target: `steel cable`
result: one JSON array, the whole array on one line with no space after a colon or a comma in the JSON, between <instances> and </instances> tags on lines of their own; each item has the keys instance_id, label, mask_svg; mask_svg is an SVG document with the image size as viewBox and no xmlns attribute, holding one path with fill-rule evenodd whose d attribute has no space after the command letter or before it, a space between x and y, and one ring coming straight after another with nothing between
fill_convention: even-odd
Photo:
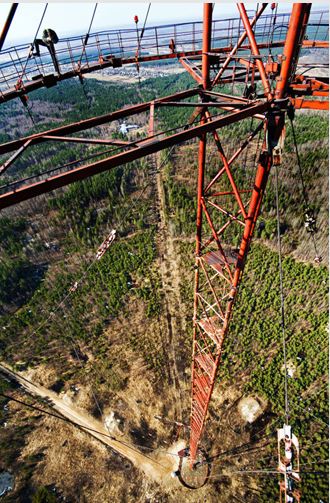
<instances>
[{"instance_id":1,"label":"steel cable","mask_svg":"<svg viewBox=\"0 0 330 503\"><path fill-rule=\"evenodd\" d=\"M98 3L95 3L95 4L91 19L87 33L84 39L83 45L82 52L79 59L78 64L78 68L80 71L80 67L83 56L86 50L86 46L88 42L89 37L91 28L92 26L95 15L97 9Z\"/></svg>"},{"instance_id":2,"label":"steel cable","mask_svg":"<svg viewBox=\"0 0 330 503\"><path fill-rule=\"evenodd\" d=\"M43 13L36 32L35 35L33 42L33 46L34 44L36 39L42 23L48 7L48 3L46 3ZM26 60L21 74L19 77L18 82L19 82L22 80L23 76L25 73L28 62L30 58L31 51L32 49L30 45L29 48L29 52Z\"/></svg>"},{"instance_id":3,"label":"steel cable","mask_svg":"<svg viewBox=\"0 0 330 503\"><path fill-rule=\"evenodd\" d=\"M288 389L288 381L287 358L286 344L285 321L284 291L283 282L282 252L281 245L280 222L279 202L278 175L277 164L275 167L275 184L276 204L277 226L278 255L279 270L280 288L280 296L281 308L280 312L281 316L281 325L282 335L283 351L284 367L285 377L284 381L285 385L285 416L286 424L289 424L289 412Z\"/></svg>"}]
</instances>

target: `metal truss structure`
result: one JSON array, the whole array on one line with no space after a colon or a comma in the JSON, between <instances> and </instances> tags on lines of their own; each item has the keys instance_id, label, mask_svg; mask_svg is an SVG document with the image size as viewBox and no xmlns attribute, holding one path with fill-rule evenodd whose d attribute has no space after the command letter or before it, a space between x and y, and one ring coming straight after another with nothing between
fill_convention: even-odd
<instances>
[{"instance_id":1,"label":"metal truss structure","mask_svg":"<svg viewBox=\"0 0 330 503\"><path fill-rule=\"evenodd\" d=\"M193 322L194 328L192 367L190 455L191 463L195 460L205 426L208 409L244 268L271 168L280 162L285 129L285 116L301 108L324 110L328 108L329 78L306 77L306 65L299 64L300 49L307 48L311 51L328 47L328 21L323 13L310 17L311 4L295 3L290 14L278 14L276 4L260 4L255 13L246 12L244 4L238 3L239 18L224 21L212 20L212 4L204 4L204 22L147 28L139 44L139 54L132 56L136 47L135 30L105 32L91 35L87 47L79 37L63 40L58 51L58 58L63 74L48 73L52 65L50 60L29 61L24 70L23 55L28 51L28 45L0 53L0 101L6 102L40 87L49 87L59 81L103 68L176 58L198 84L194 88L107 114L39 133L0 145L0 155L12 153L0 167L0 176L5 177L17 158L26 150L41 142L83 142L114 146L114 153L103 160L78 166L74 162L39 175L37 181L30 177L12 180L3 178L7 183L0 188L0 209L4 208L192 139L198 139L197 210L196 255ZM149 128L146 137L132 142L111 139L87 138L73 135L94 127L138 114L149 113ZM158 108L163 107L194 107L190 122L179 126L173 131L154 132L154 119ZM240 146L233 150L226 146L226 129L236 126L241 135ZM208 159L207 145L211 142L218 156L216 167ZM255 151L255 160L246 169L246 155L251 145ZM221 86L230 83L234 86L231 94L222 91ZM84 57L77 66L81 51ZM282 484L281 493L288 487ZM249 127L242 126L248 121Z\"/></svg>"}]
</instances>

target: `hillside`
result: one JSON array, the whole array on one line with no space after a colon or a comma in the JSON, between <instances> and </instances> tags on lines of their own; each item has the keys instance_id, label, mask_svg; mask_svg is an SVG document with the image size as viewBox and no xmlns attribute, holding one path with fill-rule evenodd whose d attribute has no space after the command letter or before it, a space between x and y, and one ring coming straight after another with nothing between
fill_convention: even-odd
<instances>
[{"instance_id":1,"label":"hillside","mask_svg":"<svg viewBox=\"0 0 330 503\"><path fill-rule=\"evenodd\" d=\"M28 377L57 393L98 420L107 422L114 436L157 459L178 441L187 440L187 430L178 431L175 421L188 422L191 357L197 145L196 141L124 166L4 211L0 218L0 336L1 358ZM46 487L52 494L47 501L189 502L278 501L277 476L259 478L236 471L276 468L276 428L284 422L283 363L280 326L280 309L274 181L271 176L236 306L212 403L203 446L213 460L209 483L197 493L178 486L159 485L127 460L77 429L56 419L1 401L0 441L3 448L0 469L14 473L15 487L2 501L36 502ZM327 436L328 413L327 398L327 313L328 117L322 113L297 113L295 125L305 184L318 221L317 247L324 260L319 266L314 263L314 247L304 228L304 210L290 124L280 174L281 231L284 248L284 279L288 357L294 373L289 382L291 420L302 446L301 463L306 467L301 488L308 501L328 501L327 466L319 462L328 459ZM38 126L33 126L18 102L0 107L1 141L92 115L96 115L192 86L191 79L185 74L145 80L140 88L87 80L84 91L76 81L31 94L32 114ZM28 165L27 176L72 161L76 158L101 154L102 148L77 145L64 148L42 144L25 154L0 184L15 180L17 173ZM230 154L241 136L252 127L247 121L224 130L224 143ZM156 123L169 129L188 118L181 107L170 112L163 108ZM97 248L112 228L118 230L115 242L100 261L93 262ZM257 139L237 172L238 182L251 174ZM100 136L123 138L117 130L103 126L96 129ZM58 309L54 309L78 279L83 278L79 287ZM138 130L129 134L139 136L147 127L145 114L137 117ZM251 423L244 412L246 399L256 407ZM207 162L216 169L215 147L209 150ZM14 395L36 403L17 391ZM311 473L314 463L319 465L318 473ZM9 389L9 383L1 380L2 389Z\"/></svg>"}]
</instances>

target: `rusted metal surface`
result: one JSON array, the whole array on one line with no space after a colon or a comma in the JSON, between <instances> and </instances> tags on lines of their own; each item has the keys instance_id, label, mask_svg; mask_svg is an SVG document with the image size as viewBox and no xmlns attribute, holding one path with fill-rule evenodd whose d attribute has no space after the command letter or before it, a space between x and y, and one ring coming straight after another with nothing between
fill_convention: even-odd
<instances>
[{"instance_id":1,"label":"rusted metal surface","mask_svg":"<svg viewBox=\"0 0 330 503\"><path fill-rule=\"evenodd\" d=\"M244 5L242 2L237 4L240 14L243 23L250 43L251 49L252 54L258 58L255 61L255 63L258 68L264 89L265 96L270 100L272 99L271 89L269 81L262 61L260 58L260 51L251 25Z\"/></svg>"},{"instance_id":2,"label":"rusted metal surface","mask_svg":"<svg viewBox=\"0 0 330 503\"><path fill-rule=\"evenodd\" d=\"M318 100L311 100L307 98L290 98L290 100L293 105L295 109L300 109L321 110L329 110L329 101L325 100L324 101Z\"/></svg>"},{"instance_id":3,"label":"rusted metal surface","mask_svg":"<svg viewBox=\"0 0 330 503\"><path fill-rule=\"evenodd\" d=\"M212 87L217 84L219 80L231 61L233 56L237 53L238 49L241 47L247 36L247 32L245 30L234 47L231 51L227 58L224 62L221 68L214 79L212 83ZM256 14L251 22L251 27L253 28L259 18L266 8L268 4L264 3L263 3Z\"/></svg>"},{"instance_id":4,"label":"rusted metal surface","mask_svg":"<svg viewBox=\"0 0 330 503\"><path fill-rule=\"evenodd\" d=\"M296 108L327 110L329 87L327 78L313 78L295 74L300 47L328 47L327 40L305 39L311 4L293 4L290 20L286 19L273 41L269 39L270 24L264 26L264 33L258 32L258 24L268 4L262 4L251 19L243 4L238 4L241 20L235 39L230 28L222 40L224 47L217 46L216 22L212 22L212 4L204 4L204 28L197 37L195 25L189 42L184 51L177 51L178 41L175 34L167 41L159 41L157 28L155 53L137 57L127 56L122 40L120 51L115 54L102 50L98 61L92 60L77 69L73 57L73 69L58 75L41 75L34 81L24 81L0 94L0 101L6 101L43 86L48 87L68 78L108 67L116 68L126 64L177 58L200 87L133 106L114 112L60 127L0 145L0 154L15 152L0 168L0 174L8 170L19 156L32 145L46 141L68 141L118 145L117 153L103 160L71 169L70 162L65 167L66 171L53 175L44 174L44 179L34 182L29 179L14 182L3 189L0 199L0 209L67 185L192 139L199 138L197 191L195 288L194 293L194 332L192 366L192 384L190 430L190 463L195 461L205 427L208 408L219 367L233 309L271 167L277 162L278 152L273 155L283 131L286 111L290 103ZM137 141L106 140L66 136L139 113L149 114L148 136ZM175 130L155 134L155 115L157 107L195 107L188 124L183 124ZM252 117L260 123L242 139L240 147L229 156L221 139L221 128ZM257 143L256 160L252 178L238 184L234 167L239 157L263 132L262 147ZM213 90L214 85L245 83L244 96L232 96ZM205 162L208 141L214 141L220 164L215 175ZM234 226L236 230L236 247L226 242L225 235ZM261 99L251 91L260 79L263 87ZM209 111L211 107L221 108L224 112L222 116L211 117ZM279 58L272 56L270 49L283 47L283 55ZM186 103L182 99L195 97L194 102ZM210 65L213 72L213 81L210 77ZM154 39L148 41L151 50Z\"/></svg>"},{"instance_id":5,"label":"rusted metal surface","mask_svg":"<svg viewBox=\"0 0 330 503\"><path fill-rule=\"evenodd\" d=\"M201 22L193 22L145 28L138 56L132 56L136 51L136 29L112 30L91 34L88 39L88 45L84 45L85 35L61 39L56 46L56 55L59 65L60 73L55 72L46 52L39 58L30 58L22 75L20 70L27 59L30 48L29 44L12 47L2 52L0 66L0 102L4 102L43 87L49 87L69 78L108 68L118 68L128 64L140 64L144 62L189 57L203 54L201 50L203 32ZM213 46L209 53L223 55L227 54L232 55L219 72L223 72L238 49L249 49L249 45L244 43L246 32L240 33L240 18L214 20L212 24L212 34ZM275 13L264 14L267 4L262 4L251 21L259 48L280 47L284 44L289 17L287 13L276 13L277 24L282 26L281 30L276 32L270 44L268 35ZM318 26L314 34L310 33L309 39L303 41L303 46L312 48L328 47L328 34L327 15L322 22L314 20L314 26ZM233 48L233 42L237 35L238 39ZM315 38L317 34L321 35L320 39ZM218 83L219 75L215 77Z\"/></svg>"},{"instance_id":6,"label":"rusted metal surface","mask_svg":"<svg viewBox=\"0 0 330 503\"><path fill-rule=\"evenodd\" d=\"M117 58L103 59L101 58L97 61L89 62L88 66L73 70L64 71L60 74L49 73L45 74L34 75L32 80L20 81L15 84L4 89L0 90L0 103L4 103L38 89L45 87L51 87L60 82L80 76L109 68L115 68L136 63L136 58L129 57L125 58ZM184 51L171 52L167 54L159 54L151 56L139 56L138 63L157 61L172 60L202 55L202 50L188 50ZM302 46L310 48L329 48L329 42L321 40L303 40ZM259 49L279 48L284 46L285 40L281 40L270 43L258 43ZM230 53L232 49L231 45L226 47L214 48L210 51L214 54ZM243 44L240 49L247 50L251 49L249 44Z\"/></svg>"},{"instance_id":7,"label":"rusted metal surface","mask_svg":"<svg viewBox=\"0 0 330 503\"><path fill-rule=\"evenodd\" d=\"M186 58L180 58L179 61L181 64L194 79L198 84L202 84L203 83L203 79L201 74L198 68L194 65Z\"/></svg>"},{"instance_id":8,"label":"rusted metal surface","mask_svg":"<svg viewBox=\"0 0 330 503\"><path fill-rule=\"evenodd\" d=\"M18 3L13 3L11 6L10 10L2 30L0 36L0 52L2 49L4 44L9 30L12 22L14 18L18 5Z\"/></svg>"},{"instance_id":9,"label":"rusted metal surface","mask_svg":"<svg viewBox=\"0 0 330 503\"><path fill-rule=\"evenodd\" d=\"M122 119L138 113L149 111L151 102L147 102L140 104L131 106L105 115L94 117L56 128L32 135L0 145L0 155L13 151L21 147L26 141L39 139L46 136L62 136L82 131L113 121ZM163 102L182 99L193 96L198 94L199 90L197 88L184 91L161 98L158 100L154 100L155 106L159 102Z\"/></svg>"},{"instance_id":10,"label":"rusted metal surface","mask_svg":"<svg viewBox=\"0 0 330 503\"><path fill-rule=\"evenodd\" d=\"M70 142L75 143L96 144L105 145L109 145L128 146L132 144L132 142L122 140L110 139L109 140L96 138L72 137L63 136L49 135L43 135L35 139L39 142L43 141L41 140L47 141ZM33 142L33 140L30 141Z\"/></svg>"},{"instance_id":11,"label":"rusted metal surface","mask_svg":"<svg viewBox=\"0 0 330 503\"><path fill-rule=\"evenodd\" d=\"M15 161L26 149L30 144L31 144L32 140L28 139L7 161L3 163L3 164L0 168L0 175L2 175Z\"/></svg>"},{"instance_id":12,"label":"rusted metal surface","mask_svg":"<svg viewBox=\"0 0 330 503\"><path fill-rule=\"evenodd\" d=\"M307 77L303 75L296 75L293 82L290 85L290 94L295 93L293 94L297 95L301 94L311 96L329 96L329 79L324 79L322 80L310 77Z\"/></svg>"},{"instance_id":13,"label":"rusted metal surface","mask_svg":"<svg viewBox=\"0 0 330 503\"><path fill-rule=\"evenodd\" d=\"M203 89L206 90L210 87L210 56L209 54L211 49L212 17L212 13L213 5L210 3L204 3L203 20L203 24L202 57L202 69Z\"/></svg>"},{"instance_id":14,"label":"rusted metal surface","mask_svg":"<svg viewBox=\"0 0 330 503\"><path fill-rule=\"evenodd\" d=\"M280 75L278 78L275 93L275 98L280 99L284 97L293 76L297 62L299 51L306 29L309 14L311 8L311 4L295 3L293 5L288 32L283 52Z\"/></svg>"},{"instance_id":15,"label":"rusted metal surface","mask_svg":"<svg viewBox=\"0 0 330 503\"><path fill-rule=\"evenodd\" d=\"M36 196L67 185L76 181L81 180L94 175L135 160L169 147L197 137L204 133L210 132L215 129L220 128L256 114L262 113L266 111L268 107L267 103L259 102L251 105L247 105L245 109L233 112L218 118L214 119L210 122L189 128L164 138L156 137L137 142L136 146L125 152L120 153L98 162L76 168L70 171L53 176L39 182L27 185L0 195L0 209L7 207Z\"/></svg>"},{"instance_id":16,"label":"rusted metal surface","mask_svg":"<svg viewBox=\"0 0 330 503\"><path fill-rule=\"evenodd\" d=\"M275 90L271 88L254 34L244 6L239 4L240 13L263 85L265 96L269 103L269 115L257 129L264 127L264 139L252 186L237 187L231 165L231 158L228 162L217 131L212 132L222 163L217 175L207 181L208 174L205 168L206 144L206 136L200 140L197 209L196 260L194 305L194 335L192 377L192 402L190 448L191 463L194 463L205 426L209 402L211 397L234 305L267 182L273 161L273 151L283 132L285 112L288 101L275 102L273 97L286 98L308 19L309 7L293 7L290 22L289 30L294 26L296 43L291 51L292 40L286 40L286 52L285 65L281 67L281 78L277 78ZM228 227L234 225L240 230L241 239L238 251L226 248L224 239L224 233ZM224 186L231 186L232 191L214 190L222 180L226 181ZM215 223L218 219L216 211L226 216L219 229ZM202 69L205 83L208 69L206 61ZM236 159L243 149L241 148L231 157ZM251 135L242 144L247 145L251 139ZM228 210L228 202L230 197L232 210ZM204 119L209 119L207 110ZM209 194L212 187L214 194Z\"/></svg>"}]
</instances>

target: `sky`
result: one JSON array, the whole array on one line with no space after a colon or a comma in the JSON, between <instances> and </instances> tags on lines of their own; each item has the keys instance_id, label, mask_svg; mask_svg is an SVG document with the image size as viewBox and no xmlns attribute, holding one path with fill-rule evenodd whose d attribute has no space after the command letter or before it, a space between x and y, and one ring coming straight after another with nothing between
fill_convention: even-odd
<instances>
[{"instance_id":1,"label":"sky","mask_svg":"<svg viewBox=\"0 0 330 503\"><path fill-rule=\"evenodd\" d=\"M87 33L88 28L95 3L89 2L65 2L51 1L48 6L39 34L40 36L44 28L51 28L55 30L59 38L70 35ZM134 15L138 15L142 27L148 7L148 2L133 2L102 2L98 4L91 32L101 29L109 29L121 27L125 28L129 27L134 28ZM33 41L43 11L46 4L41 2L26 2L20 2L5 44L4 48L19 42L29 43ZM202 20L202 2L174 2L173 0L166 3L160 2L152 2L147 24L149 26L171 22L176 22L194 20ZM237 16L237 8L235 2L217 2L214 9L214 18ZM0 30L7 17L11 4L1 2L0 7ZM292 2L281 2L280 10L289 11ZM313 3L313 8L326 8L327 2ZM255 9L257 3L246 3L247 8Z\"/></svg>"}]
</instances>

